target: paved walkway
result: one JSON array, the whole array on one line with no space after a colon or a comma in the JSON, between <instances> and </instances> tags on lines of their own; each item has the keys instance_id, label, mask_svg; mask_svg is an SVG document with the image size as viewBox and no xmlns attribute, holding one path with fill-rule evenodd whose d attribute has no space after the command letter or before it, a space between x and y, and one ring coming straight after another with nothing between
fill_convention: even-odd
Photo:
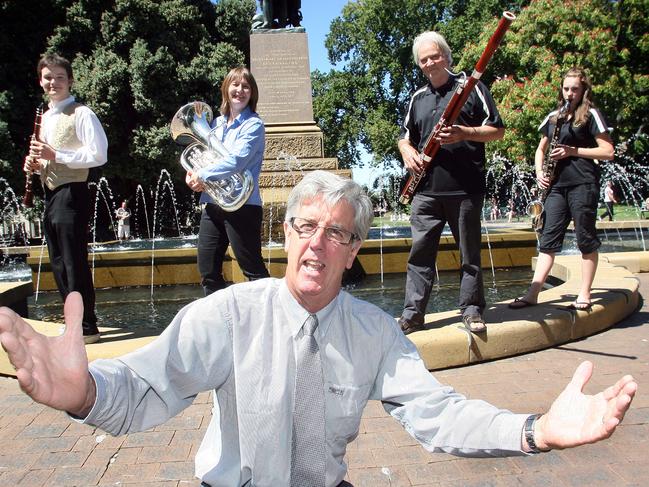
<instances>
[{"instance_id":1,"label":"paved walkway","mask_svg":"<svg viewBox=\"0 0 649 487\"><path fill-rule=\"evenodd\" d=\"M609 441L572 450L553 452L536 456L501 459L460 459L443 454L429 454L409 437L394 420L385 414L379 403L371 403L366 410L359 437L348 449L349 480L357 487L394 486L589 486L646 486L649 478L649 393L649 304L644 304L641 310L604 333L544 351L487 363L435 372L437 378L473 398L483 398L499 406L522 412L544 411L566 383L579 362L585 359L595 362L595 375L587 391L600 390L625 373L633 373L640 385L640 391L623 424ZM71 423L64 414L36 404L20 392L13 378L0 377L0 486L102 486L153 487L198 486L199 482L193 479L193 458L210 416L209 395L203 394L179 416L152 431L113 438L93 428ZM639 274L642 293L649 302L649 274Z\"/></svg>"}]
</instances>

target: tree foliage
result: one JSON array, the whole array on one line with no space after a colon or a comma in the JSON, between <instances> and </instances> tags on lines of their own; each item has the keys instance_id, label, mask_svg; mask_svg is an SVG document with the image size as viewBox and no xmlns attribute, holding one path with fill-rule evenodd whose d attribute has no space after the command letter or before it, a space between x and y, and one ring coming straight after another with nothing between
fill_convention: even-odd
<instances>
[{"instance_id":1,"label":"tree foliage","mask_svg":"<svg viewBox=\"0 0 649 487\"><path fill-rule=\"evenodd\" d=\"M506 41L491 69L502 76L491 87L508 128L504 139L489 145L491 150L505 156L505 160L528 167L533 163L533 156L539 137L537 130L539 123L548 112L556 107L562 73L572 66L581 66L586 69L593 84L594 100L612 127L614 139L619 142L627 139L641 128L649 111L649 75L647 59L649 52L649 21L641 12L649 5L646 0L629 0L613 3L606 0L533 0L528 7L522 10L507 36ZM466 68L476 59L482 47L475 44L468 47L460 63Z\"/></svg>"},{"instance_id":2,"label":"tree foliage","mask_svg":"<svg viewBox=\"0 0 649 487\"><path fill-rule=\"evenodd\" d=\"M44 0L0 0L0 61L2 68L0 79L0 177L5 177L15 189L24 183L23 173L17 170L22 164L32 130L36 106L41 102L41 96L35 72L36 60L44 50L47 37L51 35L56 25L65 19L64 10L58 1ZM38 15L39 12L47 12L47 15Z\"/></svg>"},{"instance_id":3,"label":"tree foliage","mask_svg":"<svg viewBox=\"0 0 649 487\"><path fill-rule=\"evenodd\" d=\"M413 60L411 46L416 35L426 30L437 30L445 36L452 50L457 53L473 38L477 38L483 23L497 15L506 7L511 7L512 2L500 0L396 0L389 2L378 0L361 0L346 4L341 16L333 21L326 42L331 62L343 64L342 70L315 74L312 80L314 88L314 114L325 129L334 128L333 136L328 132L325 140L327 153L337 155L343 164L350 166L360 162L359 144L373 156L375 163L393 161L397 157L396 142L399 124L412 92L425 81Z\"/></svg>"},{"instance_id":4,"label":"tree foliage","mask_svg":"<svg viewBox=\"0 0 649 487\"><path fill-rule=\"evenodd\" d=\"M15 74L0 91L0 142L8 138L17 150L0 152L0 158L13 169L20 165L31 129L35 101L41 96L34 68L40 54L46 51L58 52L72 61L75 77L73 93L97 113L107 133L109 144L109 163L103 167L103 175L109 178L112 187L125 195L134 195L137 183L150 188L165 168L182 180L183 174L178 165L178 151L169 135L168 125L175 111L190 100L200 99L217 106L220 102L219 84L231 67L246 63L248 52L248 28L256 7L255 0L221 0L217 3L201 0L24 0L2 2L0 33L12 43L2 42L4 72ZM14 118L7 116L7 103L13 103ZM34 11L50 13L54 15L33 15ZM17 18L23 21L17 27L12 24ZM20 124L15 122L18 117L28 122ZM36 21L35 29L25 28Z\"/></svg>"},{"instance_id":5,"label":"tree foliage","mask_svg":"<svg viewBox=\"0 0 649 487\"><path fill-rule=\"evenodd\" d=\"M493 31L502 10L513 10L517 17L482 79L491 89L508 128L504 140L487 145L492 159L500 164L520 164L524 170L531 162L539 138L537 128L544 116L555 106L561 73L573 65L581 65L590 72L596 102L615 129L614 133L619 141L640 130L646 130L646 115L649 111L649 28L647 14L648 0L538 0L515 2L492 0L396 0L392 2L377 0L358 0L345 6L340 17L333 21L326 43L331 61L341 65L342 69L314 75L314 114L327 133L326 150L351 166L360 161L359 145L371 154L375 164L400 160L395 140L410 94L425 81L412 60L411 47L415 36L425 30L437 30L445 36L454 54L455 70L471 71Z\"/></svg>"}]
</instances>

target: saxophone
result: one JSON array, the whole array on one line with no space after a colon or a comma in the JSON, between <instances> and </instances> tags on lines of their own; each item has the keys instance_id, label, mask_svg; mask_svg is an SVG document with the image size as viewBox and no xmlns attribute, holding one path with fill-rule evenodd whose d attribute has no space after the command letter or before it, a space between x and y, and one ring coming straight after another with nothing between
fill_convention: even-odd
<instances>
[{"instance_id":1,"label":"saxophone","mask_svg":"<svg viewBox=\"0 0 649 487\"><path fill-rule=\"evenodd\" d=\"M566 100L564 104L560 109L557 115L556 121L549 147L546 153L542 166L543 177L549 180L551 184L556 175L557 161L551 158L550 155L557 146L562 125L565 123L567 113L570 107L570 101ZM550 185L546 188L539 187L538 198L534 201L530 202L527 207L527 214L532 217L532 226L535 231L540 232L543 226L545 218L544 207L544 202L550 189Z\"/></svg>"}]
</instances>

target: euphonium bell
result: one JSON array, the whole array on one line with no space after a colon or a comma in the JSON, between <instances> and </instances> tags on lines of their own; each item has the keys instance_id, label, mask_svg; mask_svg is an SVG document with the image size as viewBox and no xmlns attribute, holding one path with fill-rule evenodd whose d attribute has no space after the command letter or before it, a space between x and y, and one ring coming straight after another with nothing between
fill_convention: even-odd
<instances>
[{"instance_id":1,"label":"euphonium bell","mask_svg":"<svg viewBox=\"0 0 649 487\"><path fill-rule=\"evenodd\" d=\"M185 170L195 172L203 168L216 163L230 154L215 134L210 125L214 114L208 104L201 102L193 102L185 105L178 110L171 121L171 136L176 143L187 146L180 157L180 163ZM240 208L248 199L254 188L253 176L248 169L241 173L236 173L224 179L204 182L205 191L223 210L231 212Z\"/></svg>"},{"instance_id":2,"label":"euphonium bell","mask_svg":"<svg viewBox=\"0 0 649 487\"><path fill-rule=\"evenodd\" d=\"M529 217L535 217L539 215L543 212L544 208L543 204L540 200L536 200L531 202L527 205L526 211Z\"/></svg>"}]
</instances>

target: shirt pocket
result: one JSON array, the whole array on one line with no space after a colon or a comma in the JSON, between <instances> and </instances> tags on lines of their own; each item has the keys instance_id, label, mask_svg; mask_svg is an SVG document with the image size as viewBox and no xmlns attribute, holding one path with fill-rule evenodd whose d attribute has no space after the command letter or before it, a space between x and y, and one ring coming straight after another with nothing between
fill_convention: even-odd
<instances>
[{"instance_id":1,"label":"shirt pocket","mask_svg":"<svg viewBox=\"0 0 649 487\"><path fill-rule=\"evenodd\" d=\"M368 384L357 386L358 385L337 384L328 382L325 384L326 402L326 412L327 420L330 420L333 427L331 429L334 438L343 438L347 440L353 439L356 435L359 429L360 422L363 411L368 400L372 385Z\"/></svg>"}]
</instances>

